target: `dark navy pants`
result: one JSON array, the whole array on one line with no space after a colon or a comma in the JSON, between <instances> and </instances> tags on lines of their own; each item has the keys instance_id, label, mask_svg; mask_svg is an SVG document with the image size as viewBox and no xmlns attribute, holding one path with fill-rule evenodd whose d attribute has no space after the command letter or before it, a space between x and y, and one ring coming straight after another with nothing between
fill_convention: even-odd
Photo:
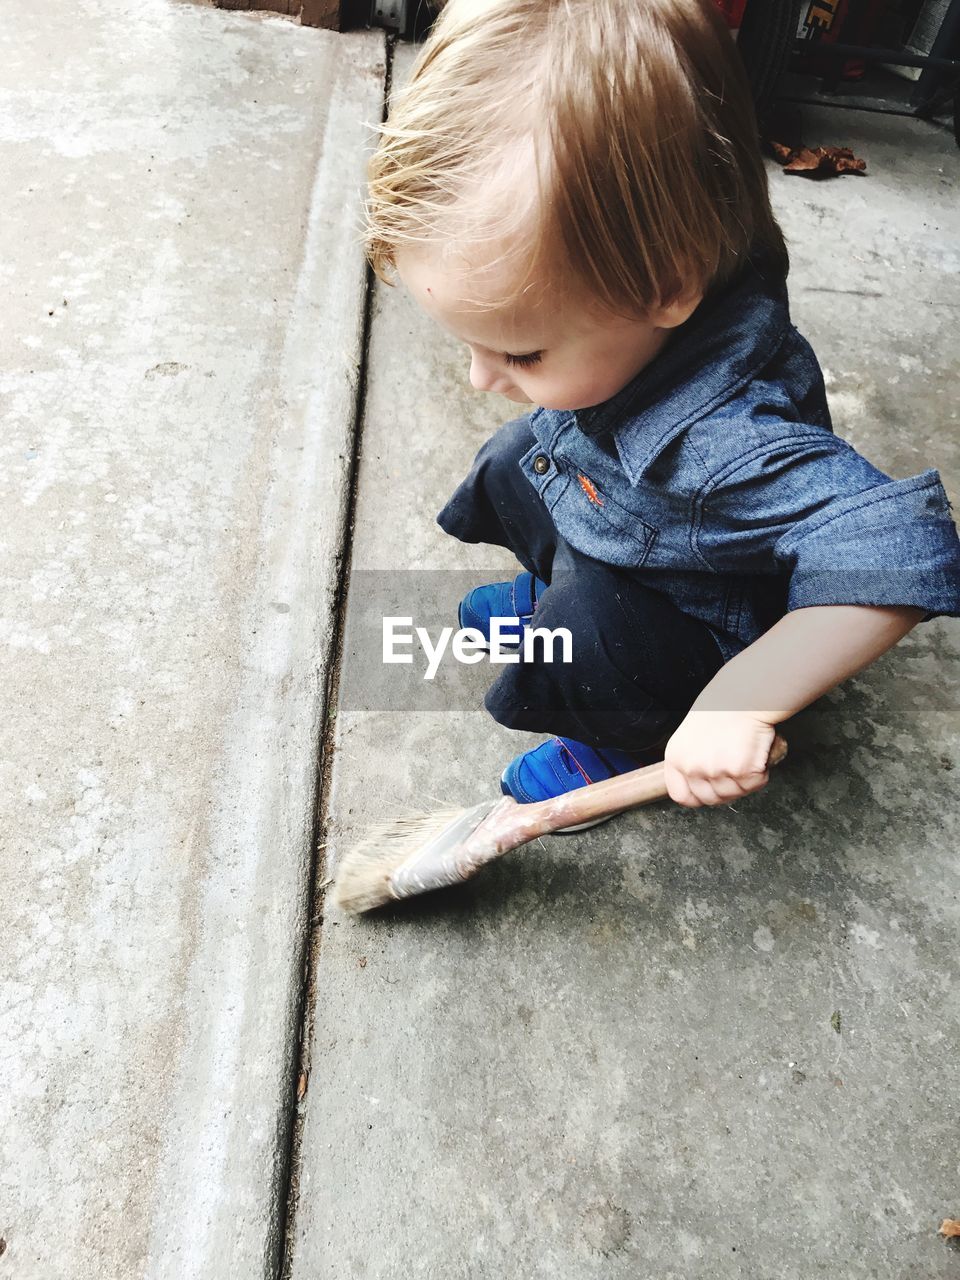
<instances>
[{"instance_id":1,"label":"dark navy pants","mask_svg":"<svg viewBox=\"0 0 960 1280\"><path fill-rule=\"evenodd\" d=\"M567 627L572 636L572 663L542 661L538 644L536 661L506 665L486 694L485 705L496 721L507 727L569 737L596 747L615 747L642 755L660 748L724 661L718 645L707 625L681 612L665 595L640 582L637 573L592 559L572 547L559 535L546 508L517 463L536 442L524 418L508 424L482 447L470 472L436 519L444 531L465 542L493 544L509 548L525 568L549 584L536 609L534 625L545 628Z\"/></svg>"}]
</instances>

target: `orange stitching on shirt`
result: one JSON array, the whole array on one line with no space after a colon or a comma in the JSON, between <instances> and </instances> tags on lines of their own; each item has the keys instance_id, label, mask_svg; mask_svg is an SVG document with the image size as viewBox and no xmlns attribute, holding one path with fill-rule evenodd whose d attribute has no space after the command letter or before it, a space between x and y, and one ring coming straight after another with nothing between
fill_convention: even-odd
<instances>
[{"instance_id":1,"label":"orange stitching on shirt","mask_svg":"<svg viewBox=\"0 0 960 1280\"><path fill-rule=\"evenodd\" d=\"M583 474L578 474L578 479L580 484L590 501L596 505L601 506L605 505L602 497L591 480Z\"/></svg>"}]
</instances>

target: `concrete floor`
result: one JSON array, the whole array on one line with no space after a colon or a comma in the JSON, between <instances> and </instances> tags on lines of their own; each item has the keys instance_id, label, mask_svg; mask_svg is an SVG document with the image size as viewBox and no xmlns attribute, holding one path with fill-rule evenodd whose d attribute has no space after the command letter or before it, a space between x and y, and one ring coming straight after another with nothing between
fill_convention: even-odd
<instances>
[{"instance_id":1,"label":"concrete floor","mask_svg":"<svg viewBox=\"0 0 960 1280\"><path fill-rule=\"evenodd\" d=\"M690 813L663 805L577 837L551 839L491 868L468 886L370 919L348 920L328 908L315 938L311 1084L300 1153L299 1200L291 1243L293 1277L620 1277L631 1280L956 1276L958 1256L935 1234L941 1218L958 1208L960 870L954 769L960 761L957 625L940 621L924 627L884 662L790 726L791 760L765 793L731 810ZM447 540L432 520L483 438L514 411L469 389L465 353L434 331L401 293L376 290L346 651L362 677L342 687L327 852L335 858L371 817L406 809L414 796L467 805L494 791L500 768L526 741L492 723L479 708L486 670L455 668L443 703L425 691L421 714L361 694L374 669L362 606L391 577L428 596L431 570L453 616L462 567L481 580L515 571L500 553ZM869 160L870 177L815 184L771 170L774 196L793 250L793 312L826 366L837 428L895 476L938 464L950 492L960 496L956 327L960 296L960 156L948 134L909 121L809 111L808 140L848 143Z\"/></svg>"},{"instance_id":2,"label":"concrete floor","mask_svg":"<svg viewBox=\"0 0 960 1280\"><path fill-rule=\"evenodd\" d=\"M791 759L765 793L732 810L689 813L666 805L508 858L464 888L359 922L307 901L316 763L341 551L364 290L354 225L366 122L378 118L385 74L379 35L341 37L164 0L84 0L26 13L11 0L0 30L3 165L15 211L0 229L10 302L4 326L0 490L10 518L0 539L0 785L4 930L0 935L0 1270L24 1280L212 1280L275 1276L290 1178L289 1280L474 1277L775 1278L953 1278L959 1255L935 1235L941 1217L959 1217L960 937L958 627L928 623L873 669L790 725ZM365 648L362 604L411 585L453 609L465 574L501 576L504 557L443 538L432 518L485 436L513 411L468 389L464 354L426 324L400 292L374 291L343 672L322 835L331 862L368 820L423 803L480 799L524 740L493 725L480 709L485 669L457 668L457 682L388 697ZM895 476L937 465L955 501L960 493L955 323L960 301L960 155L947 132L908 120L809 111L807 141L848 143L867 158L870 176L815 184L771 170L775 202L791 244L793 317L821 355L838 430ZM297 1059L304 941L311 955L307 1059Z\"/></svg>"}]
</instances>

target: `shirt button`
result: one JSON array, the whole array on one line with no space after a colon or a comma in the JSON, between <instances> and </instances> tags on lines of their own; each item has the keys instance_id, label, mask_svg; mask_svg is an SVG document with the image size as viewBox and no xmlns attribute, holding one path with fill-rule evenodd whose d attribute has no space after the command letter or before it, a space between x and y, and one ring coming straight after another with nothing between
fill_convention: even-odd
<instances>
[{"instance_id":1,"label":"shirt button","mask_svg":"<svg viewBox=\"0 0 960 1280\"><path fill-rule=\"evenodd\" d=\"M550 461L547 456L542 454L535 457L533 461L533 468L536 474L543 475L550 469Z\"/></svg>"}]
</instances>

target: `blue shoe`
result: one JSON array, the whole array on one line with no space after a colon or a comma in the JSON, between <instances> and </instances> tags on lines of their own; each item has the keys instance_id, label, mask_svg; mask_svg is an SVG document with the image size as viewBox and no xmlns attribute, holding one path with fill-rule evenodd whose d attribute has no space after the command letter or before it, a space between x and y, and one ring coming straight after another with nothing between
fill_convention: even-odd
<instances>
[{"instance_id":1,"label":"blue shoe","mask_svg":"<svg viewBox=\"0 0 960 1280\"><path fill-rule=\"evenodd\" d=\"M460 628L476 628L489 642L491 618L519 619L519 626L501 627L500 634L504 641L519 643L524 629L529 624L540 597L547 588L547 584L526 571L517 575L513 581L495 583L478 587L469 592L460 603L458 614Z\"/></svg>"},{"instance_id":2,"label":"blue shoe","mask_svg":"<svg viewBox=\"0 0 960 1280\"><path fill-rule=\"evenodd\" d=\"M514 758L506 767L501 777L501 791L521 803L534 803L574 791L589 784L641 768L642 762L616 748L595 749L568 738L556 737ZM574 832L594 826L609 819L602 818L561 829L562 832Z\"/></svg>"}]
</instances>

